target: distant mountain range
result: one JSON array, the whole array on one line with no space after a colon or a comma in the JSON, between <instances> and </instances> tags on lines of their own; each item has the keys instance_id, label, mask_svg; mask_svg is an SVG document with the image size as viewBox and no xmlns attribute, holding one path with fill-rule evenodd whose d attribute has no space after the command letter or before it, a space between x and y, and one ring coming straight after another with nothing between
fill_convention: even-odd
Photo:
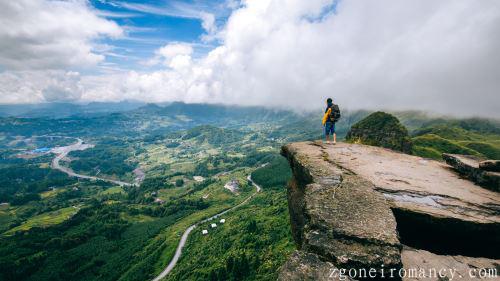
<instances>
[{"instance_id":1,"label":"distant mountain range","mask_svg":"<svg viewBox=\"0 0 500 281\"><path fill-rule=\"evenodd\" d=\"M322 134L321 120L322 112L297 113L290 110L282 110L263 107L249 107L214 104L189 104L178 102L159 104L147 104L131 101L115 103L92 103L86 104L52 103L33 105L0 105L0 130L7 134L32 135L50 134L55 132L81 136L105 134L109 136L153 136L204 125L241 130L250 129L254 126L264 126L269 138L278 139L285 137L286 141L313 139L321 138ZM418 111L392 112L409 131L413 137L431 134L438 135L450 140L482 141L488 135L496 136L500 134L500 121L482 118L469 118L463 119L434 115ZM354 111L343 109L341 119L337 124L337 134L342 139L351 126L373 112L364 110ZM463 130L483 135L468 136L465 140ZM442 127L457 128L453 134L448 130L444 135Z\"/></svg>"},{"instance_id":2,"label":"distant mountain range","mask_svg":"<svg viewBox=\"0 0 500 281\"><path fill-rule=\"evenodd\" d=\"M86 104L66 103L51 103L29 104L6 104L0 105L0 117L11 117L34 118L64 118L77 115L93 115L127 111L136 109L145 105L145 103L134 101L124 101L122 102L94 102Z\"/></svg>"}]
</instances>

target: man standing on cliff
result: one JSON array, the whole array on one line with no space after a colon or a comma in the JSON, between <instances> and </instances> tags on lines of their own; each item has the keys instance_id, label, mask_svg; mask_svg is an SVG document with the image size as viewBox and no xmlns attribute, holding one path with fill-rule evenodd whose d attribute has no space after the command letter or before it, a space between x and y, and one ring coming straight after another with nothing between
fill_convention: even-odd
<instances>
[{"instance_id":1,"label":"man standing on cliff","mask_svg":"<svg viewBox=\"0 0 500 281\"><path fill-rule=\"evenodd\" d=\"M340 115L340 110L337 104L334 104L331 98L328 98L326 102L327 106L323 117L322 122L325 131L326 143L330 144L330 135L333 135L333 144L336 144L336 142L335 123L340 119L341 113Z\"/></svg>"}]
</instances>

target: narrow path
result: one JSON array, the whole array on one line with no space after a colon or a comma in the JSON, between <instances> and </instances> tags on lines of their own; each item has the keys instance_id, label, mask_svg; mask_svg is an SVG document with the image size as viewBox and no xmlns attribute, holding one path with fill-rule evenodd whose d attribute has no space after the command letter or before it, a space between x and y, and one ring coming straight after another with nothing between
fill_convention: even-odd
<instances>
[{"instance_id":1,"label":"narrow path","mask_svg":"<svg viewBox=\"0 0 500 281\"><path fill-rule=\"evenodd\" d=\"M93 146L89 144L84 144L82 139L76 137L77 142L67 146L61 147L56 147L51 150L52 153L56 154L56 157L52 160L51 167L55 169L65 173L72 177L76 177L84 179L94 180L98 180L108 182L122 186L132 186L133 184L117 180L108 179L99 177L93 176L84 175L76 173L71 169L60 165L60 160L67 156L71 151L84 150Z\"/></svg>"},{"instance_id":2,"label":"narrow path","mask_svg":"<svg viewBox=\"0 0 500 281\"><path fill-rule=\"evenodd\" d=\"M224 211L214 215L206 219L200 221L188 227L183 234L176 249L174 256L167 266L158 276L153 279L153 281L159 281L164 278L170 273L177 263L181 255L186 242L189 235L198 225L207 222L227 213L247 203L259 192L261 191L261 187L254 182L251 178L251 175L248 175L247 179L249 180L256 189L256 191L240 203Z\"/></svg>"}]
</instances>

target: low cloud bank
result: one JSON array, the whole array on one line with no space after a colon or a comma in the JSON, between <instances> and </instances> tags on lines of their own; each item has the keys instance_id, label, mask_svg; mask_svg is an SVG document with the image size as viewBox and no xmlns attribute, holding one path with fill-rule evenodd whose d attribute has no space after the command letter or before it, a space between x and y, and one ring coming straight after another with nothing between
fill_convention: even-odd
<instances>
[{"instance_id":1,"label":"low cloud bank","mask_svg":"<svg viewBox=\"0 0 500 281\"><path fill-rule=\"evenodd\" d=\"M69 93L71 99L90 101L113 101L132 99L154 102L173 101L221 103L273 106L300 110L318 108L326 97L331 97L344 107L374 109L381 108L402 110L409 109L434 111L447 114L500 117L500 97L498 88L500 79L500 35L500 4L496 0L475 1L446 0L442 1L418 0L407 1L387 0L382 1L284 0L247 0L234 10L224 26L218 28L216 34L210 35L221 44L202 58L193 58L193 49L185 43L172 43L157 50L146 63L161 65L162 69L146 73L131 71L125 73L71 76L69 80L67 67L58 71L6 70L0 73L0 102L24 102L43 101L49 98L65 99L63 90L51 95L48 83L35 83L39 80L63 81L64 89L73 89L68 83L74 81L79 94ZM96 29L88 34L90 38L101 31L115 37L121 32L110 25L105 29ZM0 52L0 62L5 61L6 54Z\"/></svg>"}]
</instances>

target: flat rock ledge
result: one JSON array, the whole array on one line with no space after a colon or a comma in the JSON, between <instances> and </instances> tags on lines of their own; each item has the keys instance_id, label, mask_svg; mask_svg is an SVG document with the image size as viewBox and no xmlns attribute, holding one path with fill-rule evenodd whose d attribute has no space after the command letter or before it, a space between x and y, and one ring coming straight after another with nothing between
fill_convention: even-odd
<instances>
[{"instance_id":1,"label":"flat rock ledge","mask_svg":"<svg viewBox=\"0 0 500 281\"><path fill-rule=\"evenodd\" d=\"M500 166L500 161L496 160L489 160L483 161L476 157L467 155L449 154L444 153L442 156L446 163L453 167L457 172L463 176L484 187L497 192L500 192L500 172L498 171Z\"/></svg>"},{"instance_id":2,"label":"flat rock ledge","mask_svg":"<svg viewBox=\"0 0 500 281\"><path fill-rule=\"evenodd\" d=\"M498 193L487 190L459 177L451 168L443 163L391 151L387 149L363 145L340 143L336 145L326 145L319 142L300 142L282 146L282 155L288 159L293 172L293 177L287 189L288 201L292 233L298 249L282 267L279 276L279 280L336 280L324 275L327 269L377 270L377 279L388 276L387 272L403 270L420 263L429 266L425 258L431 254L436 265L444 264L452 257L463 256L469 262L479 259L489 266L500 265L499 256L494 245L500 245L500 198ZM410 279L398 276L394 279ZM467 266L465 261L459 263Z\"/></svg>"}]
</instances>

